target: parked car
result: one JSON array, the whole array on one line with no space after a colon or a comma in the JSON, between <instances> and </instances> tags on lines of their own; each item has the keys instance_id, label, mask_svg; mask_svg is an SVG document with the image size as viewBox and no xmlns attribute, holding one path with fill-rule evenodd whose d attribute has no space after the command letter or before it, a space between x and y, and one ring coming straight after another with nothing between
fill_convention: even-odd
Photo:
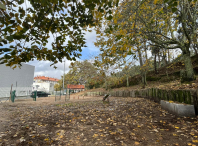
<instances>
[{"instance_id":1,"label":"parked car","mask_svg":"<svg viewBox=\"0 0 198 146\"><path fill-rule=\"evenodd\" d=\"M47 96L52 94L48 93L47 93L43 91L37 91L37 96L40 97L49 97ZM34 92L32 92L31 95L32 98L34 93Z\"/></svg>"}]
</instances>

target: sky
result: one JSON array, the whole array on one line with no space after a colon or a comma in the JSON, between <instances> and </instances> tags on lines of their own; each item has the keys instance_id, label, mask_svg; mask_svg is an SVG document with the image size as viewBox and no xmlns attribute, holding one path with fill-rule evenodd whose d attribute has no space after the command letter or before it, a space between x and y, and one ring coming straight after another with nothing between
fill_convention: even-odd
<instances>
[{"instance_id":1,"label":"sky","mask_svg":"<svg viewBox=\"0 0 198 146\"><path fill-rule=\"evenodd\" d=\"M56 65L57 68L56 69L52 66L50 66L53 62L46 61L41 61L35 60L29 62L25 64L27 64L35 66L35 69L34 76L44 76L56 78L61 79L61 75L62 77L64 73L64 63L58 62ZM95 31L91 31L93 32L86 32L85 37L86 41L86 45L87 47L82 48L82 53L81 51L82 56L79 58L76 59L79 61L83 60L88 59L88 60L99 54L99 49L94 46L94 41L96 41L96 35ZM65 72L66 74L69 70L69 66L71 62L70 60L64 59L65 61ZM47 48L51 48L51 43L53 40L53 36L50 34L51 37L48 39L48 43L46 46ZM27 2L21 5L24 9L26 9L32 6L31 5L28 0ZM16 7L16 11L18 11L18 7ZM30 41L29 46L31 43ZM67 42L68 41L64 42L67 43Z\"/></svg>"},{"instance_id":2,"label":"sky","mask_svg":"<svg viewBox=\"0 0 198 146\"><path fill-rule=\"evenodd\" d=\"M64 62L58 62L56 65L57 68L56 69L52 66L49 65L53 63L52 62L46 61L39 61L35 60L25 64L29 64L35 66L35 69L34 76L44 76L56 78L61 79L61 77L64 73ZM99 48L98 48L94 46L94 42L96 41L96 35L95 31L91 31L93 32L86 32L85 39L86 37L86 46L88 47L83 47L81 52L82 56L78 59L77 60L79 61L84 60L88 59L87 60L91 59L99 54ZM65 59L65 72L66 74L69 70L69 66L71 62L72 61L68 61L70 60ZM47 43L50 44L50 43L51 42Z\"/></svg>"},{"instance_id":3,"label":"sky","mask_svg":"<svg viewBox=\"0 0 198 146\"><path fill-rule=\"evenodd\" d=\"M58 62L56 65L57 68L56 69L52 66L49 66L53 63L52 62L46 61L39 61L35 60L27 63L28 64L35 66L35 69L34 76L44 76L56 78L61 79L61 77L64 73L64 63ZM82 53L81 51L82 56L78 59L76 60L81 61L87 59L87 60L92 59L100 53L99 48L95 47L94 45L94 41L96 41L96 35L95 31L91 31L93 32L86 32L85 39L86 37L86 45L87 47L82 48ZM70 60L65 59L65 72L66 74L69 70L69 66L71 62L72 61L68 61ZM51 37L47 45L47 48L51 48L52 36ZM30 4L27 4L22 7L29 7ZM147 55L149 56L151 53Z\"/></svg>"}]
</instances>

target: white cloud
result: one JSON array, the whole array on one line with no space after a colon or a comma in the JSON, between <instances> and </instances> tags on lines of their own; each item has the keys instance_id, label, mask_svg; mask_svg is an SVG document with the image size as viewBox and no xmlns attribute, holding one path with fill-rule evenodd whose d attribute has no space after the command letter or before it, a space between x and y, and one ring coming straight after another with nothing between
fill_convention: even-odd
<instances>
[{"instance_id":1,"label":"white cloud","mask_svg":"<svg viewBox=\"0 0 198 146\"><path fill-rule=\"evenodd\" d=\"M26 64L29 64L35 66L35 71L34 76L45 76L52 77L56 78L61 79L61 77L64 73L64 62L58 62L56 65L57 68L56 69L52 66L49 66L53 63L49 61L41 61L35 60L30 62ZM81 54L84 56L88 55L92 56L94 54L96 55L99 50L99 49L94 46L94 42L96 39L96 33L94 30L91 32L85 32L86 44L87 47L86 48L82 48L84 51L85 52ZM51 44L54 40L53 36L50 32L50 37L46 46L47 48L51 49ZM72 61L68 61L67 59L62 59L65 60L65 72L66 74L69 70L69 66ZM69 37L67 37L67 39L64 44L66 45L69 39ZM81 59L77 59L78 61Z\"/></svg>"},{"instance_id":2,"label":"white cloud","mask_svg":"<svg viewBox=\"0 0 198 146\"><path fill-rule=\"evenodd\" d=\"M52 66L49 66L53 63L49 61L42 61L34 60L36 61L32 61L28 63L26 63L34 66L35 66L35 71L34 76L45 76L52 77L56 78L61 79L61 77L64 73L64 62L60 63L62 62L58 62L56 65L57 68L56 69ZM65 59L65 72L66 74L69 70L69 66L71 62L72 61L69 61Z\"/></svg>"},{"instance_id":3,"label":"white cloud","mask_svg":"<svg viewBox=\"0 0 198 146\"><path fill-rule=\"evenodd\" d=\"M98 49L100 48L95 47L94 43L96 40L96 34L95 30L92 30L92 32L85 32L86 45L89 46L87 48L91 51L95 52L100 50Z\"/></svg>"}]
</instances>

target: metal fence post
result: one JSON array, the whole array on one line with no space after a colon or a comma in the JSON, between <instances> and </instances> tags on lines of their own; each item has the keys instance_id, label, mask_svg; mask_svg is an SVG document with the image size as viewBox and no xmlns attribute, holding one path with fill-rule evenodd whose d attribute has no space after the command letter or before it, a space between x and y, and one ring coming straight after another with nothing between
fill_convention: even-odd
<instances>
[{"instance_id":1,"label":"metal fence post","mask_svg":"<svg viewBox=\"0 0 198 146\"><path fill-rule=\"evenodd\" d=\"M33 101L36 101L37 94L37 90L33 92Z\"/></svg>"},{"instance_id":2,"label":"metal fence post","mask_svg":"<svg viewBox=\"0 0 198 146\"><path fill-rule=\"evenodd\" d=\"M67 90L66 89L65 100L66 101ZM64 94L64 89L63 91L63 96Z\"/></svg>"},{"instance_id":3,"label":"metal fence post","mask_svg":"<svg viewBox=\"0 0 198 146\"><path fill-rule=\"evenodd\" d=\"M55 102L56 100L57 88L56 89L55 98Z\"/></svg>"}]
</instances>

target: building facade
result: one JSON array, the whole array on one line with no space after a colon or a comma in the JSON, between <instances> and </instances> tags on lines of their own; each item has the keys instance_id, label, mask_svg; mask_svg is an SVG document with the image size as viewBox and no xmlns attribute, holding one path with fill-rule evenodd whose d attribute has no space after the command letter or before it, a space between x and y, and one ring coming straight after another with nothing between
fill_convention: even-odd
<instances>
[{"instance_id":1,"label":"building facade","mask_svg":"<svg viewBox=\"0 0 198 146\"><path fill-rule=\"evenodd\" d=\"M34 77L33 90L43 91L48 92L53 92L54 90L54 85L60 80L56 78L47 77L43 76L36 76L38 77Z\"/></svg>"},{"instance_id":2,"label":"building facade","mask_svg":"<svg viewBox=\"0 0 198 146\"><path fill-rule=\"evenodd\" d=\"M11 67L6 66L3 64L1 65L0 66L0 98L9 97L10 97L11 86L12 86L12 90L16 90L16 96L27 96L31 94L32 90L34 75L34 73L35 67L31 65L25 64L21 64L23 65L19 68L12 69Z\"/></svg>"},{"instance_id":3,"label":"building facade","mask_svg":"<svg viewBox=\"0 0 198 146\"><path fill-rule=\"evenodd\" d=\"M85 90L85 89L84 85L67 85L67 89L70 90L68 89L72 90L73 94L74 93L80 92Z\"/></svg>"}]
</instances>

